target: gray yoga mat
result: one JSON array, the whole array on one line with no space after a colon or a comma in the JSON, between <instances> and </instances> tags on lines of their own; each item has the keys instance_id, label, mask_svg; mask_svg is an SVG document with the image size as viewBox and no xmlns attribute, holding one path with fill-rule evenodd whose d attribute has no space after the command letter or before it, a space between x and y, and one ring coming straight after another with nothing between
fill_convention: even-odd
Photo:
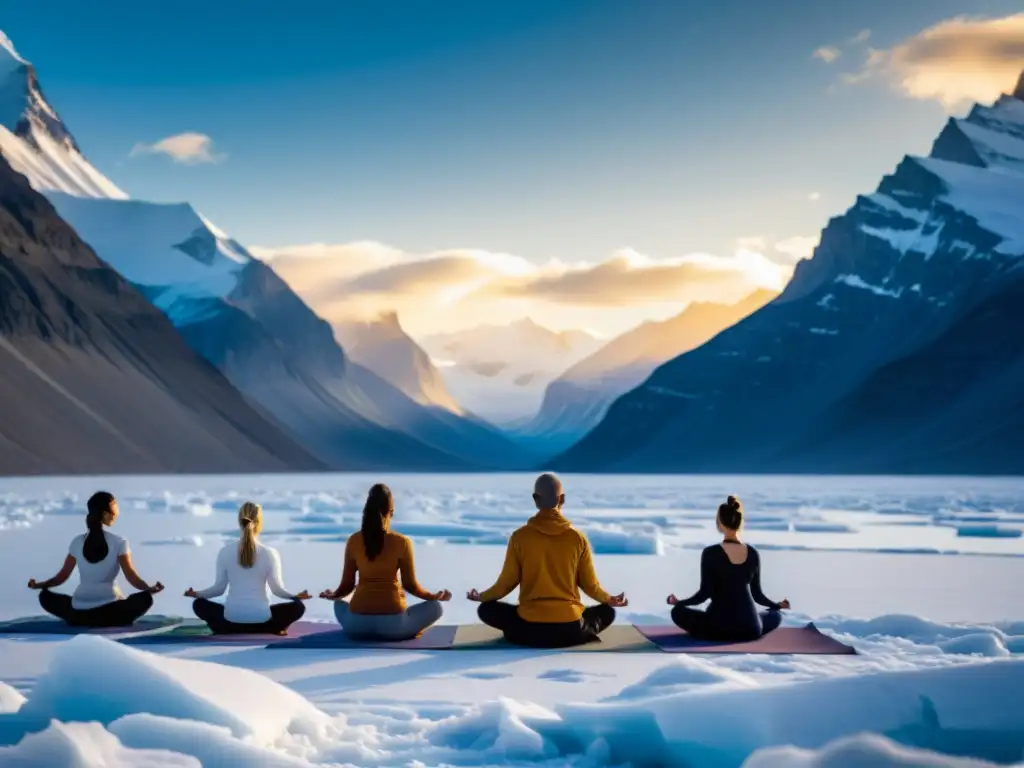
<instances>
[{"instance_id":1,"label":"gray yoga mat","mask_svg":"<svg viewBox=\"0 0 1024 768\"><path fill-rule=\"evenodd\" d=\"M249 646L266 646L331 632L337 628L337 624L299 621L290 626L287 635L261 634L252 633L240 634L213 634L206 623L196 619L183 620L176 626L164 632L138 637L126 637L121 640L130 645L181 644Z\"/></svg>"}]
</instances>

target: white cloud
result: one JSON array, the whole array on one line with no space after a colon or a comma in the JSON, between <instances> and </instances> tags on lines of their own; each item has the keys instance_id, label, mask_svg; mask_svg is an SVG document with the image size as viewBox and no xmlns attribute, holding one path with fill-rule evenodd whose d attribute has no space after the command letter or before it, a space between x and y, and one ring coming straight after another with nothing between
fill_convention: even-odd
<instances>
[{"instance_id":1,"label":"white cloud","mask_svg":"<svg viewBox=\"0 0 1024 768\"><path fill-rule=\"evenodd\" d=\"M1024 12L1005 17L984 19L962 16L943 20L888 50L869 50L866 63L860 71L844 76L844 82L851 84L877 77L889 80L895 88L911 98L938 101L951 112L973 102L990 102L1012 90L1024 67Z\"/></svg>"},{"instance_id":2,"label":"white cloud","mask_svg":"<svg viewBox=\"0 0 1024 768\"><path fill-rule=\"evenodd\" d=\"M762 236L747 236L736 239L736 247L740 250L764 252L768 247L768 243L766 238Z\"/></svg>"},{"instance_id":3,"label":"white cloud","mask_svg":"<svg viewBox=\"0 0 1024 768\"><path fill-rule=\"evenodd\" d=\"M840 49L834 46L822 46L815 50L813 54L814 57L829 64L835 62L841 55Z\"/></svg>"},{"instance_id":4,"label":"white cloud","mask_svg":"<svg viewBox=\"0 0 1024 768\"><path fill-rule=\"evenodd\" d=\"M794 236L775 243L774 250L791 258L794 262L809 258L811 257L820 240L820 236Z\"/></svg>"},{"instance_id":5,"label":"white cloud","mask_svg":"<svg viewBox=\"0 0 1024 768\"><path fill-rule=\"evenodd\" d=\"M813 191L808 194L808 201L815 202L821 199L821 195L818 191Z\"/></svg>"},{"instance_id":6,"label":"white cloud","mask_svg":"<svg viewBox=\"0 0 1024 768\"><path fill-rule=\"evenodd\" d=\"M556 260L540 265L514 255L462 248L415 255L373 241L340 245L307 245L276 248L251 247L250 252L268 262L316 311L331 322L376 316L383 311L397 311L412 334L420 334L493 322L511 321L527 315L551 327L592 327L603 333L613 333L647 319L668 317L693 300L737 301L756 287L781 289L792 274L792 266L771 260L755 249L741 248L730 257L696 254L659 260L625 248L600 261L569 263Z\"/></svg>"},{"instance_id":7,"label":"white cloud","mask_svg":"<svg viewBox=\"0 0 1024 768\"><path fill-rule=\"evenodd\" d=\"M169 156L176 162L189 165L215 163L224 159L224 155L215 153L212 138L205 134L193 132L186 132L170 136L152 143L137 143L130 152L131 157L150 154L161 154Z\"/></svg>"},{"instance_id":8,"label":"white cloud","mask_svg":"<svg viewBox=\"0 0 1024 768\"><path fill-rule=\"evenodd\" d=\"M870 29L863 29L854 36L850 38L850 43L854 45L859 45L865 43L870 38L872 33Z\"/></svg>"}]
</instances>

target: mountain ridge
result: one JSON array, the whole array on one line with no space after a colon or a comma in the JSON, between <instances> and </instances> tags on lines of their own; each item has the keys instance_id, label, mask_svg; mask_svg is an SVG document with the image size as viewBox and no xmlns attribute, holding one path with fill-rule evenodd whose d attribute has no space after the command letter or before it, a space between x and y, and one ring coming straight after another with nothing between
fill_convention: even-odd
<instances>
[{"instance_id":1,"label":"mountain ridge","mask_svg":"<svg viewBox=\"0 0 1024 768\"><path fill-rule=\"evenodd\" d=\"M662 321L647 321L613 339L589 356L578 362L547 386L539 412L521 432L528 439L540 441L553 451L564 450L598 424L615 398L642 383L659 364L698 346L776 297L778 292L757 288L737 303L693 302L677 315Z\"/></svg>"},{"instance_id":2,"label":"mountain ridge","mask_svg":"<svg viewBox=\"0 0 1024 768\"><path fill-rule=\"evenodd\" d=\"M564 471L708 472L883 471L899 466L922 472L935 465L945 472L978 468L977 460L951 447L983 431L998 430L998 409L974 407L979 391L999 392L1008 411L1015 403L1005 386L996 387L994 375L982 383L959 374L955 394L957 421L931 412L916 412L915 434L932 434L932 440L906 443L907 455L884 447L904 444L870 404L884 402L876 382L886 380L891 401L913 403L915 391L929 386L924 370L942 371L945 361L933 350L944 349L963 358L973 346L947 337L958 329L998 328L992 321L963 324L1004 291L1013 292L1024 253L1024 179L1017 161L1024 149L1024 101L1006 95L989 106L978 105L960 122L950 121L933 144L933 157L906 156L870 195L860 195L852 207L829 221L812 258L799 264L790 283L776 300L694 350L659 366L644 384L619 398L594 430L550 463ZM870 463L853 449L855 426L869 422L875 451ZM1024 453L1014 444L1016 452L1000 458L998 465L1024 471ZM893 370L917 371L915 376L893 379ZM944 459L929 459L942 449L938 439L947 441ZM972 345L984 350L988 340L980 336ZM1003 303L1008 328L1014 327Z\"/></svg>"},{"instance_id":3,"label":"mountain ridge","mask_svg":"<svg viewBox=\"0 0 1024 768\"><path fill-rule=\"evenodd\" d=\"M222 369L236 387L332 467L342 469L466 470L529 460L529 455L502 435L479 423L418 404L382 379L347 360L329 325L316 315L275 273L188 204L158 204L131 199L88 164L53 108L42 98L34 68L9 48L0 49L0 95L29 100L18 109L19 124L0 127L0 152L50 198L58 211L100 255L163 312L193 347ZM43 105L56 123L33 119L33 105ZM30 115L23 131L21 114Z\"/></svg>"},{"instance_id":4,"label":"mountain ridge","mask_svg":"<svg viewBox=\"0 0 1024 768\"><path fill-rule=\"evenodd\" d=\"M216 369L188 348L166 318L105 263L57 215L53 207L0 157L0 474L97 474L153 472L193 472L287 471L323 469L323 465L252 408Z\"/></svg>"}]
</instances>

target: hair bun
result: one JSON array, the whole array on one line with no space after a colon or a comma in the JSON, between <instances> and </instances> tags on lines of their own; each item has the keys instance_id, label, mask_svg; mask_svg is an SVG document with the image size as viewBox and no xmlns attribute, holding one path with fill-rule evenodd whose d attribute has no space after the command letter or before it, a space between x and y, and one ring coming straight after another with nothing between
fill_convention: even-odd
<instances>
[{"instance_id":1,"label":"hair bun","mask_svg":"<svg viewBox=\"0 0 1024 768\"><path fill-rule=\"evenodd\" d=\"M741 504L738 498L734 496L730 495L727 499L727 506L732 509L737 510L741 509Z\"/></svg>"}]
</instances>

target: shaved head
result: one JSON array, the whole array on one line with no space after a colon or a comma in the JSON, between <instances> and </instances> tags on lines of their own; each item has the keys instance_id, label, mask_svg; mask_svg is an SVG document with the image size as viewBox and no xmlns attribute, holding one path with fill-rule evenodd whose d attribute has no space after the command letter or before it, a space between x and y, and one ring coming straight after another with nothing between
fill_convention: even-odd
<instances>
[{"instance_id":1,"label":"shaved head","mask_svg":"<svg viewBox=\"0 0 1024 768\"><path fill-rule=\"evenodd\" d=\"M546 473L539 476L535 481L533 497L538 508L543 509L553 509L561 506L564 502L563 487L561 482L555 474Z\"/></svg>"}]
</instances>

